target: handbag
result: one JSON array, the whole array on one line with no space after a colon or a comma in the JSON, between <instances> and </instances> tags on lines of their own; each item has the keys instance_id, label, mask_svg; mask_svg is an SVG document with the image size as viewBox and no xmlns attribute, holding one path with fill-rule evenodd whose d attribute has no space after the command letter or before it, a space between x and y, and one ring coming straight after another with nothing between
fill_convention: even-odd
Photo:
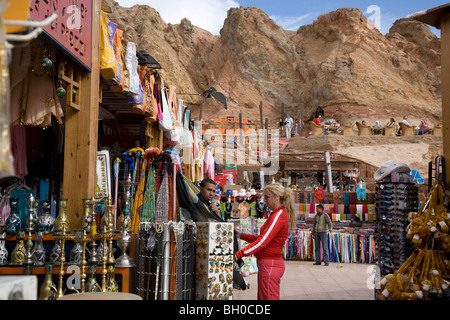
<instances>
[{"instance_id":1,"label":"handbag","mask_svg":"<svg viewBox=\"0 0 450 320\"><path fill-rule=\"evenodd\" d=\"M159 126L160 130L165 131L169 131L173 128L173 124L169 109L168 102L166 94L166 88L162 88L161 91L161 102L162 118L159 122Z\"/></svg>"}]
</instances>

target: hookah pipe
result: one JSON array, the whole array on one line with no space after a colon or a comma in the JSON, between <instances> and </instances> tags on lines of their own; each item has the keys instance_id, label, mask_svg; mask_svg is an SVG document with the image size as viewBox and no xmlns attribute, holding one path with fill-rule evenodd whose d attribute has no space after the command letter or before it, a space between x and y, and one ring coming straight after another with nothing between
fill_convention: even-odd
<instances>
[{"instance_id":1,"label":"hookah pipe","mask_svg":"<svg viewBox=\"0 0 450 320\"><path fill-rule=\"evenodd\" d=\"M51 289L55 291L57 299L63 296L65 292L65 289L64 292L62 288L63 286L63 277L65 273L64 269L65 255L64 253L65 249L65 244L67 240L71 240L74 239L74 235L70 234L66 234L66 227L64 224L63 227L61 234L55 234L52 236L56 239L57 239L61 240L61 248L60 263L59 278L58 289L51 285Z\"/></svg>"},{"instance_id":2,"label":"hookah pipe","mask_svg":"<svg viewBox=\"0 0 450 320\"><path fill-rule=\"evenodd\" d=\"M103 226L101 234L99 234L99 238L101 239L103 244L102 261L102 283L101 292L107 292L106 285L107 263L111 264L115 262L113 254L116 250L112 248L112 238L114 237L113 230L113 224L112 219L114 210L114 206L112 203L111 197L108 197L105 202L106 208L107 219L107 223ZM109 250L106 249L107 241L109 241ZM108 251L108 258L107 255L107 251Z\"/></svg>"},{"instance_id":3,"label":"hookah pipe","mask_svg":"<svg viewBox=\"0 0 450 320\"><path fill-rule=\"evenodd\" d=\"M81 239L78 241L82 243L82 252L81 271L81 276L80 274L81 280L81 292L85 292L85 285L86 273L85 271L87 263L86 260L86 254L85 252L87 248L87 243L94 241L92 238L88 238L86 233L86 229L83 229L83 233Z\"/></svg>"},{"instance_id":4,"label":"hookah pipe","mask_svg":"<svg viewBox=\"0 0 450 320\"><path fill-rule=\"evenodd\" d=\"M29 210L29 214L26 220L28 235L26 243L26 255L23 263L24 269L24 273L30 275L32 274L33 259L31 251L31 249L33 245L32 239L33 223L35 222L33 216L35 199L33 195L31 193L27 200L29 207L28 212Z\"/></svg>"}]
</instances>

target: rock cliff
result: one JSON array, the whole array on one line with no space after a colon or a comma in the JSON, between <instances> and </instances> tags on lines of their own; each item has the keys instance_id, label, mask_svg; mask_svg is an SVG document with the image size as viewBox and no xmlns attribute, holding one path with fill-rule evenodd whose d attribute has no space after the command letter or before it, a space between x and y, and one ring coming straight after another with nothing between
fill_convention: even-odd
<instances>
[{"instance_id":1,"label":"rock cliff","mask_svg":"<svg viewBox=\"0 0 450 320\"><path fill-rule=\"evenodd\" d=\"M410 123L418 124L419 119L426 117L432 125L441 122L440 40L422 23L405 19L396 21L388 34L382 35L358 9L344 8L320 16L311 24L300 27L297 32L284 30L258 8L244 7L230 9L219 36L215 36L184 19L178 24L166 24L156 10L147 6L136 5L131 8L122 8L113 0L103 0L104 4L110 7L109 18L119 24L127 39L136 42L138 49L145 49L163 65L162 75L166 83L176 85L177 92L200 93L212 85L227 96L229 107L227 111L211 100L193 96L177 96L190 104L195 118L201 104L203 119L235 115L236 119L242 110L243 117L259 123L259 103L263 101L264 117L269 119L272 126L280 119L282 107L296 119L300 113L304 122L312 120L316 107L321 104L324 108L326 117L333 117L343 124L358 120L387 122L390 117L400 118L405 114L409 116Z\"/></svg>"}]
</instances>

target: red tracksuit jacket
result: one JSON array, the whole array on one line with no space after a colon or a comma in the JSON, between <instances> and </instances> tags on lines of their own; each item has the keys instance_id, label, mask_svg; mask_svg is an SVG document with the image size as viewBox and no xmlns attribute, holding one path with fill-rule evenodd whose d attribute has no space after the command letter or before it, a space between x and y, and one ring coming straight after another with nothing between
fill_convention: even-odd
<instances>
[{"instance_id":1,"label":"red tracksuit jacket","mask_svg":"<svg viewBox=\"0 0 450 320\"><path fill-rule=\"evenodd\" d=\"M267 220L260 229L260 236L242 233L240 238L251 243L237 252L236 255L238 259L244 256L249 256L254 254L256 258L282 259L282 251L289 232L289 224L285 207L281 206L272 212Z\"/></svg>"}]
</instances>

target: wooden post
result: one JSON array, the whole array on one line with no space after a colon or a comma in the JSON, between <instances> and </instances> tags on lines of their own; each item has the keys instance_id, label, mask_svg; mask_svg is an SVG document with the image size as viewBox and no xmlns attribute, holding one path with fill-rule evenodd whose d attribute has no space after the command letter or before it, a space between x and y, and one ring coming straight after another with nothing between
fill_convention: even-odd
<instances>
[{"instance_id":1,"label":"wooden post","mask_svg":"<svg viewBox=\"0 0 450 320\"><path fill-rule=\"evenodd\" d=\"M259 106L260 110L260 128L262 129L264 128L263 117L263 103L264 102L260 101L260 108Z\"/></svg>"},{"instance_id":2,"label":"wooden post","mask_svg":"<svg viewBox=\"0 0 450 320\"><path fill-rule=\"evenodd\" d=\"M443 136L443 153L446 163L450 163L450 115L450 60L449 62L450 54L450 13L446 13L441 16L441 52L442 56L441 61L441 70L442 104ZM446 174L446 182L448 186L450 182L450 174Z\"/></svg>"},{"instance_id":3,"label":"wooden post","mask_svg":"<svg viewBox=\"0 0 450 320\"><path fill-rule=\"evenodd\" d=\"M450 5L448 3L435 8L427 10L422 14L415 14L412 18L432 26L441 30L441 37L440 41L441 47L441 77L442 99L442 118L443 151L443 155L446 161L449 161L450 157L450 92L449 88L450 82L450 60L449 62L450 54L450 12L449 14ZM448 186L450 182L450 175L446 174L446 182Z\"/></svg>"},{"instance_id":4,"label":"wooden post","mask_svg":"<svg viewBox=\"0 0 450 320\"><path fill-rule=\"evenodd\" d=\"M268 118L265 118L265 130L264 145L264 149L265 153L267 151L268 143Z\"/></svg>"},{"instance_id":5,"label":"wooden post","mask_svg":"<svg viewBox=\"0 0 450 320\"><path fill-rule=\"evenodd\" d=\"M100 78L100 16L101 0L93 0L92 5L92 65L91 72L82 71L80 82L80 100L79 110L78 110L67 105L65 119L65 140L63 178L63 198L68 199L67 208L67 213L70 223L71 230L75 229L79 227L79 221L83 211L82 202L82 198L90 198L95 195L97 151L98 139L99 92Z\"/></svg>"},{"instance_id":6,"label":"wooden post","mask_svg":"<svg viewBox=\"0 0 450 320\"><path fill-rule=\"evenodd\" d=\"M303 131L302 114L302 106L300 106L298 110L298 117L297 121L298 125L297 130L300 137L304 136L303 135Z\"/></svg>"},{"instance_id":7,"label":"wooden post","mask_svg":"<svg viewBox=\"0 0 450 320\"><path fill-rule=\"evenodd\" d=\"M239 117L239 128L240 142L240 146L242 149L243 145L243 132L242 117L242 113L240 110Z\"/></svg>"}]
</instances>

